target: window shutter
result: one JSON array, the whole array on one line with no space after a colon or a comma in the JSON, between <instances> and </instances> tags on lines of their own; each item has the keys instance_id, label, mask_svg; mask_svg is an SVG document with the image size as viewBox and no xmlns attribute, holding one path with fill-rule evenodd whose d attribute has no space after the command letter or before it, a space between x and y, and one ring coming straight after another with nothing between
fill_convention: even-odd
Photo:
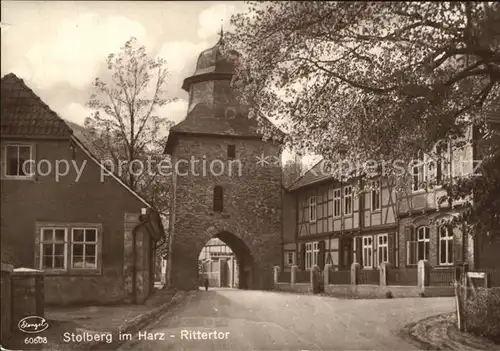
<instances>
[{"instance_id":1,"label":"window shutter","mask_svg":"<svg viewBox=\"0 0 500 351\"><path fill-rule=\"evenodd\" d=\"M455 229L453 238L454 244L454 262L457 263L463 263L463 246L462 241L463 237L461 236L465 234L463 234L459 237L455 235Z\"/></svg>"},{"instance_id":2,"label":"window shutter","mask_svg":"<svg viewBox=\"0 0 500 351\"><path fill-rule=\"evenodd\" d=\"M305 264L306 252L306 248L304 243L302 243L300 249L300 255L299 266L300 270L305 270Z\"/></svg>"},{"instance_id":3,"label":"window shutter","mask_svg":"<svg viewBox=\"0 0 500 351\"><path fill-rule=\"evenodd\" d=\"M410 241L414 241L414 227L412 226L406 226L405 229L405 240L406 242Z\"/></svg>"},{"instance_id":4,"label":"window shutter","mask_svg":"<svg viewBox=\"0 0 500 351\"><path fill-rule=\"evenodd\" d=\"M363 266L362 247L362 237L357 237L355 238L356 242L356 257L357 263L358 263L362 266Z\"/></svg>"},{"instance_id":5,"label":"window shutter","mask_svg":"<svg viewBox=\"0 0 500 351\"><path fill-rule=\"evenodd\" d=\"M396 266L395 245L396 236L395 233L389 233L388 236L388 255L389 263L390 263L394 266Z\"/></svg>"},{"instance_id":6,"label":"window shutter","mask_svg":"<svg viewBox=\"0 0 500 351\"><path fill-rule=\"evenodd\" d=\"M414 241L415 237L414 230L416 229L412 226L405 226L404 230L405 232L405 242L404 247L405 257L406 255L405 261L407 265L415 262L410 262L410 257L407 256L411 254L411 250L409 250L410 244L408 243Z\"/></svg>"},{"instance_id":7,"label":"window shutter","mask_svg":"<svg viewBox=\"0 0 500 351\"><path fill-rule=\"evenodd\" d=\"M321 270L323 270L325 265L325 241L323 240L318 243L319 254L318 252L318 265Z\"/></svg>"}]
</instances>

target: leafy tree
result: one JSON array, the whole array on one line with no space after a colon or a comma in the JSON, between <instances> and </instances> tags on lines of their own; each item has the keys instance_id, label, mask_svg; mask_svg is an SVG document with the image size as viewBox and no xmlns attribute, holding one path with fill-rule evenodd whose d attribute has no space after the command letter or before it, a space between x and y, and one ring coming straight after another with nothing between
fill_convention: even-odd
<instances>
[{"instance_id":1,"label":"leafy tree","mask_svg":"<svg viewBox=\"0 0 500 351\"><path fill-rule=\"evenodd\" d=\"M399 162L408 166L418 152L433 153L432 147L440 140L449 139L456 143L474 126L484 126L484 110L493 109L500 99L500 3L476 2L299 2L249 2L249 11L233 16L235 32L227 37L231 46L243 54L234 83L239 100L249 108L251 119L267 117L287 124L289 132L286 142L306 151L322 155L333 163L342 160L359 161L363 166L367 160ZM410 176L398 180L398 189L404 189ZM498 181L485 181L484 186L498 186Z\"/></svg>"},{"instance_id":2,"label":"leafy tree","mask_svg":"<svg viewBox=\"0 0 500 351\"><path fill-rule=\"evenodd\" d=\"M480 232L484 233L488 236L496 236L500 235L500 134L497 130L492 129L483 131L484 134L479 143L480 156L481 162L477 171L473 174L458 179L452 184L445 184L448 194L440 199L442 203L447 201L466 200L464 205L465 209L461 215L454 220L458 223L464 222L470 224L466 227L472 232ZM470 194L474 195L474 203L469 200Z\"/></svg>"},{"instance_id":3,"label":"leafy tree","mask_svg":"<svg viewBox=\"0 0 500 351\"><path fill-rule=\"evenodd\" d=\"M158 163L164 159L163 150L166 140L166 133L171 124L164 116L159 116L159 109L174 100L165 96L165 86L168 76L165 60L149 58L144 46L138 46L135 38L131 38L124 45L119 53L109 55L107 59L107 74L95 79L93 85L94 91L87 105L96 112L85 120L86 138L92 142L92 148L103 163L110 168L129 186L153 204L159 212L165 215L169 207L169 180L167 172L159 172Z\"/></svg>"},{"instance_id":4,"label":"leafy tree","mask_svg":"<svg viewBox=\"0 0 500 351\"><path fill-rule=\"evenodd\" d=\"M144 46L139 46L135 38L130 38L118 53L109 55L107 59L107 74L95 79L93 86L94 91L87 105L96 112L85 120L85 139L92 144L91 148L102 163L117 175L129 186L150 202L165 220L170 208L170 168L161 168L161 164L168 167L169 163L159 163L163 160L169 161L168 156L163 155L167 132L172 123L164 116L160 116L160 109L174 100L167 97L165 87L168 77L168 72L165 61L149 57ZM168 253L168 231L166 237L157 243L157 253L164 258Z\"/></svg>"}]
</instances>

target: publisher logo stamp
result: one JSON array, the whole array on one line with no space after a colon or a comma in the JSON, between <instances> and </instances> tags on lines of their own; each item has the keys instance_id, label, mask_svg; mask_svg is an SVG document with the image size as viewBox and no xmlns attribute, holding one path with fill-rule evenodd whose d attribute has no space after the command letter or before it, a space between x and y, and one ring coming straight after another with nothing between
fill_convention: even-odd
<instances>
[{"instance_id":1,"label":"publisher logo stamp","mask_svg":"<svg viewBox=\"0 0 500 351\"><path fill-rule=\"evenodd\" d=\"M49 326L49 325L46 320L42 317L36 316L29 316L20 320L18 324L18 327L20 331L31 334L40 333L46 330Z\"/></svg>"}]
</instances>

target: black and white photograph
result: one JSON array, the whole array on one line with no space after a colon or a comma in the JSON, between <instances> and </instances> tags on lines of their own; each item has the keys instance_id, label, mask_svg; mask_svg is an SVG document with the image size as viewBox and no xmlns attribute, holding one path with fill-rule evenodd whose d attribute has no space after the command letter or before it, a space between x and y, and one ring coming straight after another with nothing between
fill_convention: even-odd
<instances>
[{"instance_id":1,"label":"black and white photograph","mask_svg":"<svg viewBox=\"0 0 500 351\"><path fill-rule=\"evenodd\" d=\"M424 1L18 1L1 1L1 91L0 156L1 320L0 349L5 351L176 350L206 351L500 350L500 2Z\"/></svg>"}]
</instances>

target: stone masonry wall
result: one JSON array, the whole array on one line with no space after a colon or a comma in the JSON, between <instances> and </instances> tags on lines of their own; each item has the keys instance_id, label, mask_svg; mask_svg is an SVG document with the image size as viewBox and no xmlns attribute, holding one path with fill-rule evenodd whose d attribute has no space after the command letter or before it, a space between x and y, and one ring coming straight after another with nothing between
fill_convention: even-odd
<instances>
[{"instance_id":1,"label":"stone masonry wall","mask_svg":"<svg viewBox=\"0 0 500 351\"><path fill-rule=\"evenodd\" d=\"M198 286L197 259L202 248L210 238L222 232L229 232L243 241L250 251L253 260L251 289L271 289L273 282L272 267L280 263L281 249L281 169L272 156L280 158L279 147L261 140L183 136L174 150L174 160L189 160L193 157L199 161L193 172L188 165L180 167L175 186L176 191L173 208L175 212L172 216L172 248L171 281L174 286L181 289L192 289ZM217 184L224 188L224 209L222 213L213 212L213 189ZM236 145L236 160L231 165L227 157L227 144ZM220 173L220 162L210 163L214 160L221 160L225 167L223 174L217 175L210 172L210 164L214 165L214 173ZM206 163L206 172L203 172L203 159ZM257 163L263 157L267 157L264 162Z\"/></svg>"}]
</instances>

